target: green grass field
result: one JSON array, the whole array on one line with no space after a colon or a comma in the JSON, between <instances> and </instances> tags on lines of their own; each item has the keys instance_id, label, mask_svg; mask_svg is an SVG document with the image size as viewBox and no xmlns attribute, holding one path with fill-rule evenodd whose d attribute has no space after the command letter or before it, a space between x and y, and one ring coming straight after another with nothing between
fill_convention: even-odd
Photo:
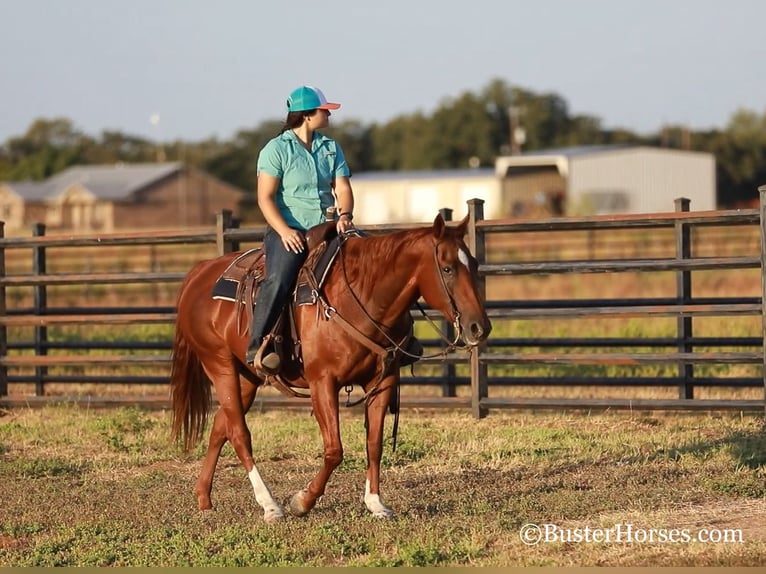
<instances>
[{"instance_id":1,"label":"green grass field","mask_svg":"<svg viewBox=\"0 0 766 574\"><path fill-rule=\"evenodd\" d=\"M306 518L289 517L274 525L265 525L244 472L228 445L220 462L213 492L214 512L197 511L192 488L199 470L203 444L186 458L169 441L169 413L125 409L98 411L64 405L0 412L0 480L4 490L0 506L0 566L474 566L758 566L766 562L766 439L761 418L734 415L625 413L590 415L566 413L498 413L477 422L466 413L403 411L397 450L384 449L382 497L398 514L394 520L380 521L368 515L362 502L365 463L363 419L359 411L343 411L342 426L346 456L316 509ZM308 411L249 413L256 461L278 500L284 500L308 482L320 465L321 443L316 425ZM549 540L528 546L519 535L527 523L549 529ZM609 542L583 540L595 532L612 536ZM689 538L674 542L662 538L681 533Z\"/></svg>"}]
</instances>

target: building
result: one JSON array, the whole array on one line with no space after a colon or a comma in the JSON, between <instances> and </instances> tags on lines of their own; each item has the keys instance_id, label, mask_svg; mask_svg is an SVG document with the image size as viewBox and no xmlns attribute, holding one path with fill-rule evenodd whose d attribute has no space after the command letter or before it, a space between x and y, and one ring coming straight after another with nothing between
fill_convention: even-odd
<instances>
[{"instance_id":1,"label":"building","mask_svg":"<svg viewBox=\"0 0 766 574\"><path fill-rule=\"evenodd\" d=\"M366 224L433 221L441 208L453 209L453 220L462 219L467 213L467 201L476 197L484 200L485 217L500 217L502 202L500 181L493 168L475 168L477 169L420 171L366 172L353 175L352 180L355 202L355 223Z\"/></svg>"},{"instance_id":2,"label":"building","mask_svg":"<svg viewBox=\"0 0 766 574\"><path fill-rule=\"evenodd\" d=\"M37 223L44 223L49 231L65 230L76 232L109 232L120 229L151 229L184 228L213 225L218 212L229 208L237 217L244 192L200 170L174 162L167 163L123 164L71 167L42 182L0 182L0 218L5 222L7 230L19 229Z\"/></svg>"},{"instance_id":3,"label":"building","mask_svg":"<svg viewBox=\"0 0 766 574\"><path fill-rule=\"evenodd\" d=\"M361 224L432 221L440 208L452 209L454 219L462 218L467 211L466 200L477 198L484 200L484 218L489 219L620 213L645 213L673 211L675 198L685 197L691 200L691 209L696 211L716 209L716 166L713 154L642 146L583 146L497 157L494 168L448 170L360 173L352 178L356 204L356 220Z\"/></svg>"},{"instance_id":4,"label":"building","mask_svg":"<svg viewBox=\"0 0 766 574\"><path fill-rule=\"evenodd\" d=\"M495 172L502 185L503 213L521 216L545 212L555 215L575 215L633 213L658 213L672 211L674 199L684 197L691 200L691 209L697 211L716 209L716 168L715 157L709 153L642 146L582 146L500 157L496 161Z\"/></svg>"}]
</instances>

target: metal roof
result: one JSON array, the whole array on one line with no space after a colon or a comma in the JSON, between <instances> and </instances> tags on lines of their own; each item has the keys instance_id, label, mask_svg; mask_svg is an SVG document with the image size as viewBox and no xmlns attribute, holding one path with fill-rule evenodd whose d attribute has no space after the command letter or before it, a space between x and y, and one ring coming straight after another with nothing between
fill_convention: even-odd
<instances>
[{"instance_id":1,"label":"metal roof","mask_svg":"<svg viewBox=\"0 0 766 574\"><path fill-rule=\"evenodd\" d=\"M78 184L89 190L99 199L114 200L127 199L132 193L145 188L180 170L181 166L179 162L164 163L118 164L87 166L72 166L42 182L7 182L9 186L27 201L51 199L59 196L72 186Z\"/></svg>"},{"instance_id":2,"label":"metal roof","mask_svg":"<svg viewBox=\"0 0 766 574\"><path fill-rule=\"evenodd\" d=\"M591 155L593 154L642 147L634 144L604 144L600 145L586 145L557 148L553 148L524 152L520 156L563 156L567 157ZM517 156L502 156L505 157L519 157Z\"/></svg>"},{"instance_id":3,"label":"metal roof","mask_svg":"<svg viewBox=\"0 0 766 574\"><path fill-rule=\"evenodd\" d=\"M74 184L79 184L91 191L100 199L114 200L127 198L134 192L144 188L176 172L180 169L181 164L177 162L163 163L122 164L91 166L73 166L48 179L46 183L49 187L52 196L59 195Z\"/></svg>"},{"instance_id":4,"label":"metal roof","mask_svg":"<svg viewBox=\"0 0 766 574\"><path fill-rule=\"evenodd\" d=\"M413 179L431 179L438 178L453 179L484 178L493 176L494 172L494 168L468 168L466 169L448 169L426 170L398 171L373 171L354 173L352 180L374 180L397 181Z\"/></svg>"},{"instance_id":5,"label":"metal roof","mask_svg":"<svg viewBox=\"0 0 766 574\"><path fill-rule=\"evenodd\" d=\"M20 182L12 181L1 182L22 198L28 201L43 200L49 192L45 182L29 181L22 181Z\"/></svg>"}]
</instances>

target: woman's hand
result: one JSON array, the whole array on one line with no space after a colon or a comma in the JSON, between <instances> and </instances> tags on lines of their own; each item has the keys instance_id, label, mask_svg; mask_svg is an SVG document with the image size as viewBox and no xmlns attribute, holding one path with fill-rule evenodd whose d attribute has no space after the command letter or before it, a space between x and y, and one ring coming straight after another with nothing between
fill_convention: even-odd
<instances>
[{"instance_id":1,"label":"woman's hand","mask_svg":"<svg viewBox=\"0 0 766 574\"><path fill-rule=\"evenodd\" d=\"M296 253L300 253L304 250L305 240L303 234L297 230L288 227L284 232L279 234L286 250Z\"/></svg>"},{"instance_id":2,"label":"woman's hand","mask_svg":"<svg viewBox=\"0 0 766 574\"><path fill-rule=\"evenodd\" d=\"M336 224L336 228L339 235L355 227L351 218L348 214L342 214L339 218Z\"/></svg>"}]
</instances>

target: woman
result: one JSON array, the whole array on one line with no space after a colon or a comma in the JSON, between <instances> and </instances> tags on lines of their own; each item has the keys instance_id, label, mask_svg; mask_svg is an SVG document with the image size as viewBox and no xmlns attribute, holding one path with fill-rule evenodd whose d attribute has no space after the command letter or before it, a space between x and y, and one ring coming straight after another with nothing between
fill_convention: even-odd
<instances>
[{"instance_id":1,"label":"woman","mask_svg":"<svg viewBox=\"0 0 766 574\"><path fill-rule=\"evenodd\" d=\"M275 374L280 369L280 356L263 344L265 335L270 332L290 294L301 266L306 259L305 231L325 221L328 208L337 207L337 232L342 233L352 228L354 200L349 178L350 172L340 145L332 139L316 131L329 125L330 110L339 109L341 104L328 102L321 90L308 86L301 86L292 92L287 101L287 118L280 134L268 142L258 156L257 201L268 226L263 242L267 263L266 275L258 291L246 359L246 363L267 374Z\"/></svg>"}]
</instances>

